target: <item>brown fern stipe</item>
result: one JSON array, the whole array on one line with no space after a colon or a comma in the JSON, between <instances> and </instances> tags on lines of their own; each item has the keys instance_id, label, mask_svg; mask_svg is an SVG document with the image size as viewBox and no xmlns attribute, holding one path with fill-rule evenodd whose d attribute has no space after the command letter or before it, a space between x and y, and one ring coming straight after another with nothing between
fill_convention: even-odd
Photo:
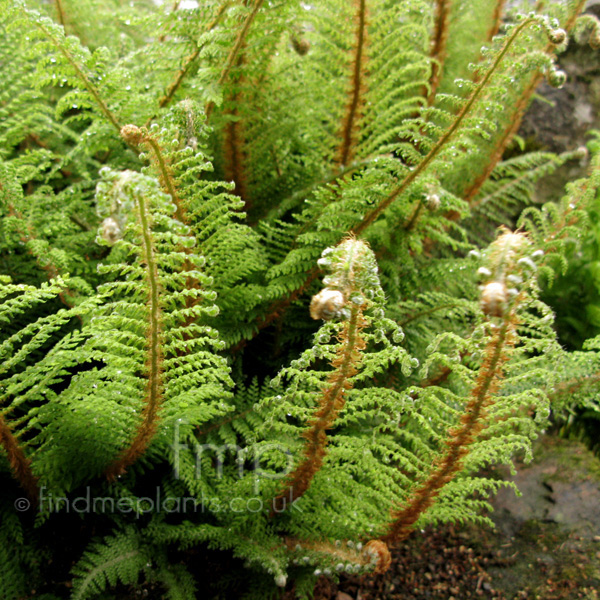
<instances>
[{"instance_id":1,"label":"brown fern stipe","mask_svg":"<svg viewBox=\"0 0 600 600\"><path fill-rule=\"evenodd\" d=\"M345 403L345 394L352 386L349 380L356 372L355 366L360 360L360 354L365 347L365 343L359 332L365 325L361 307L356 306L352 308L350 317L344 326L341 336L342 343L332 364L335 369L329 377L327 387L319 400L319 407L312 419L309 430L304 433L306 443L303 460L288 476L285 487L273 501L273 512L278 513L282 512L307 491L315 474L321 469L326 452L327 430L331 428Z\"/></svg>"},{"instance_id":2,"label":"brown fern stipe","mask_svg":"<svg viewBox=\"0 0 600 600\"><path fill-rule=\"evenodd\" d=\"M37 503L39 495L38 480L31 470L30 461L25 455L13 433L2 415L0 415L0 444L4 449L14 477L32 502Z\"/></svg>"},{"instance_id":3,"label":"brown fern stipe","mask_svg":"<svg viewBox=\"0 0 600 600\"><path fill-rule=\"evenodd\" d=\"M143 256L146 267L146 276L149 293L148 301L147 358L146 366L147 378L144 407L142 413L142 421L139 425L135 436L129 445L105 471L106 476L110 481L125 473L126 469L145 453L156 431L158 416L158 412L162 398L162 356L161 311L159 299L159 283L157 265L150 228L150 218L144 197L140 194L136 197L138 204L138 212L142 233L142 244Z\"/></svg>"},{"instance_id":4,"label":"brown fern stipe","mask_svg":"<svg viewBox=\"0 0 600 600\"><path fill-rule=\"evenodd\" d=\"M251 26L264 1L265 0L255 0L253 8L246 18L242 27L236 39L235 43L228 56L224 67L217 83L221 85L226 81L233 66L237 59L238 55L244 44ZM214 107L214 101L209 101L205 107L205 112L208 119Z\"/></svg>"},{"instance_id":5,"label":"brown fern stipe","mask_svg":"<svg viewBox=\"0 0 600 600\"><path fill-rule=\"evenodd\" d=\"M501 25L505 10L506 0L496 0L496 4L494 10L492 18L492 24L486 36L488 41L491 42L492 40L498 33Z\"/></svg>"},{"instance_id":6,"label":"brown fern stipe","mask_svg":"<svg viewBox=\"0 0 600 600\"><path fill-rule=\"evenodd\" d=\"M236 88L229 99L232 108L227 113L232 116L232 120L228 122L225 128L225 139L224 143L225 151L225 176L227 180L234 182L235 186L234 193L240 197L245 203L245 208L247 211L250 207L247 201L248 197L244 164L246 159L244 149L245 142L244 135L244 125L240 118L239 107L243 102L241 87L245 81L242 73L236 81ZM237 63L237 67L242 67L245 61L245 57L243 53L238 57Z\"/></svg>"},{"instance_id":7,"label":"brown fern stipe","mask_svg":"<svg viewBox=\"0 0 600 600\"><path fill-rule=\"evenodd\" d=\"M403 194L416 179L422 174L455 134L461 124L466 118L473 106L485 89L487 85L511 47L523 30L530 26L535 19L531 17L524 20L513 30L482 80L472 93L451 125L435 144L419 164L413 169L409 173L391 193L363 218L362 222L353 228L352 233L358 236L368 228L397 198Z\"/></svg>"},{"instance_id":8,"label":"brown fern stipe","mask_svg":"<svg viewBox=\"0 0 600 600\"><path fill-rule=\"evenodd\" d=\"M307 551L313 553L321 554L347 565L370 568L374 574L385 573L391 564L391 554L386 544L380 540L370 540L362 547L361 543L348 540L344 542L338 541L334 544L326 540L302 540L295 538L285 538L285 544L290 552L299 552L302 556Z\"/></svg>"},{"instance_id":9,"label":"brown fern stipe","mask_svg":"<svg viewBox=\"0 0 600 600\"><path fill-rule=\"evenodd\" d=\"M462 469L462 461L469 451L469 445L473 443L484 426L486 408L491 404L502 375L502 367L507 359L506 349L514 343L514 332L517 322L515 316L511 313L487 345L484 361L459 424L449 432L445 451L425 481L413 491L401 509L392 512L392 522L387 532L381 539L388 544L399 542L409 535L421 514L430 507L441 490Z\"/></svg>"},{"instance_id":10,"label":"brown fern stipe","mask_svg":"<svg viewBox=\"0 0 600 600\"><path fill-rule=\"evenodd\" d=\"M53 36L45 25L39 20L35 21L36 26L50 42L65 58L74 70L78 78L83 84L86 89L94 99L106 119L118 131L120 131L121 125L116 117L111 111L101 96L98 90L85 73L82 66L76 60L66 47L62 44Z\"/></svg>"},{"instance_id":11,"label":"brown fern stipe","mask_svg":"<svg viewBox=\"0 0 600 600\"><path fill-rule=\"evenodd\" d=\"M342 143L338 151L337 163L339 167L344 167L352 160L358 136L357 123L361 116L361 112L364 102L365 87L364 82L364 72L366 60L367 30L367 13L366 0L356 0L357 11L356 16L357 25L356 30L356 40L352 65L352 78L348 103L345 114L341 134Z\"/></svg>"},{"instance_id":12,"label":"brown fern stipe","mask_svg":"<svg viewBox=\"0 0 600 600\"><path fill-rule=\"evenodd\" d=\"M518 292L510 304L504 292L506 276L516 267L519 255L529 244L527 237L521 233L515 233L505 230L491 246L489 272L492 279L483 287L481 299L483 313L498 320L484 352L484 358L473 387L457 425L449 429L444 449L433 465L429 474L410 494L401 508L392 511L392 520L382 540L389 544L399 542L409 535L418 519L433 503L444 486L450 482L463 467L463 460L469 452L469 446L476 440L486 423L486 408L493 404L503 373L503 366L509 357L509 351L516 341L516 329L518 322L516 309L524 295Z\"/></svg>"},{"instance_id":13,"label":"brown fern stipe","mask_svg":"<svg viewBox=\"0 0 600 600\"><path fill-rule=\"evenodd\" d=\"M183 223L187 223L187 214L182 202L178 195L172 172L171 167L164 155L157 140L145 127L141 128L131 124L127 124L121 128L120 132L121 136L129 145L137 147L141 144L145 144L151 150L152 162L157 172L159 181L163 190L170 195L176 207L175 218Z\"/></svg>"},{"instance_id":14,"label":"brown fern stipe","mask_svg":"<svg viewBox=\"0 0 600 600\"><path fill-rule=\"evenodd\" d=\"M59 22L63 27L66 31L66 21L64 11L64 9L62 5L62 0L54 0L57 16Z\"/></svg>"},{"instance_id":15,"label":"brown fern stipe","mask_svg":"<svg viewBox=\"0 0 600 600\"><path fill-rule=\"evenodd\" d=\"M165 94L159 101L159 107L163 108L171 102L176 92L185 78L191 70L193 64L199 56L201 51L204 47L204 44L200 44L196 49L184 59L182 66L176 75L173 82L169 85ZM218 24L231 3L226 0L220 7L216 15L207 27L207 31L212 31ZM149 126L150 122L154 117L151 117L145 125Z\"/></svg>"},{"instance_id":16,"label":"brown fern stipe","mask_svg":"<svg viewBox=\"0 0 600 600\"><path fill-rule=\"evenodd\" d=\"M436 5L435 28L434 32L431 52L432 64L432 69L429 82L429 91L427 95L427 105L431 106L434 102L441 77L444 62L447 54L446 50L449 28L449 20L451 4L451 0L437 0Z\"/></svg>"}]
</instances>

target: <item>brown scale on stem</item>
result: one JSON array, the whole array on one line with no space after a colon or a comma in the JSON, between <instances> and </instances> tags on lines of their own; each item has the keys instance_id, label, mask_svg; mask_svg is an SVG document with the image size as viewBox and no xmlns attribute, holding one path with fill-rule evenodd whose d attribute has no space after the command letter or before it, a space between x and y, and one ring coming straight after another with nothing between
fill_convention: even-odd
<instances>
[{"instance_id":1,"label":"brown scale on stem","mask_svg":"<svg viewBox=\"0 0 600 600\"><path fill-rule=\"evenodd\" d=\"M141 228L142 237L142 255L146 270L146 280L148 288L148 324L147 333L146 386L144 407L142 411L142 420L133 439L106 470L105 475L111 481L125 473L126 469L145 453L156 431L158 419L158 414L163 394L162 358L162 329L160 299L160 283L154 246L152 238L150 217L145 198L139 193L136 198L138 211L138 217Z\"/></svg>"},{"instance_id":2,"label":"brown scale on stem","mask_svg":"<svg viewBox=\"0 0 600 600\"><path fill-rule=\"evenodd\" d=\"M310 486L315 475L321 468L326 455L327 431L333 426L338 415L344 406L346 393L352 388L351 378L356 374L366 342L360 333L367 323L363 313L369 304L363 296L366 287L377 285L372 282L377 280L375 258L366 243L349 236L334 249L326 249L318 265L328 267L332 272L325 280L327 286L311 301L311 316L315 319L345 318L339 336L339 345L331 364L333 369L328 378L323 391L319 393L318 406L309 423L309 428L302 434L306 442L300 464L288 475L282 489L273 502L273 514L282 512L305 493Z\"/></svg>"},{"instance_id":3,"label":"brown scale on stem","mask_svg":"<svg viewBox=\"0 0 600 600\"><path fill-rule=\"evenodd\" d=\"M189 220L186 208L177 191L177 186L170 163L164 154L157 139L145 129L130 124L124 126L121 130L121 135L126 142L134 146L146 145L151 153L151 161L158 174L159 182L164 192L170 195L175 205L175 219L187 225ZM189 278L186 284L187 289L195 289L199 286L195 279ZM198 302L198 298L186 297L186 307L190 308ZM182 267L182 271L191 271L194 267L187 258ZM188 255L194 250L186 247L182 250ZM193 317L189 316L186 322L186 326L193 322Z\"/></svg>"},{"instance_id":4,"label":"brown scale on stem","mask_svg":"<svg viewBox=\"0 0 600 600\"><path fill-rule=\"evenodd\" d=\"M66 31L66 21L65 16L64 9L62 5L62 0L54 0L55 8L56 6L57 17L59 22L63 27Z\"/></svg>"},{"instance_id":5,"label":"brown scale on stem","mask_svg":"<svg viewBox=\"0 0 600 600\"><path fill-rule=\"evenodd\" d=\"M307 491L315 475L321 468L326 454L327 430L331 428L345 403L345 394L352 386L350 379L356 372L356 366L360 361L360 356L366 345L359 332L365 325L361 306L352 309L350 318L344 325L340 338L342 343L332 364L334 370L328 378L327 386L319 400L319 407L311 420L309 429L303 434L306 444L302 461L288 476L284 489L273 501L274 512L282 512Z\"/></svg>"},{"instance_id":6,"label":"brown scale on stem","mask_svg":"<svg viewBox=\"0 0 600 600\"><path fill-rule=\"evenodd\" d=\"M366 88L364 81L366 59L367 37L367 11L366 0L356 0L356 29L355 34L356 40L353 52L352 69L352 76L349 96L340 136L342 141L337 154L337 163L339 167L345 167L352 161L358 137L358 122L361 118Z\"/></svg>"},{"instance_id":7,"label":"brown scale on stem","mask_svg":"<svg viewBox=\"0 0 600 600\"><path fill-rule=\"evenodd\" d=\"M187 216L185 208L178 194L171 167L168 160L165 157L156 138L148 132L147 128L140 128L131 124L122 127L120 131L122 137L129 145L138 146L144 143L150 149L152 157L151 160L153 165L157 172L160 185L165 192L171 196L176 208L175 216L180 222L187 223Z\"/></svg>"},{"instance_id":8,"label":"brown scale on stem","mask_svg":"<svg viewBox=\"0 0 600 600\"><path fill-rule=\"evenodd\" d=\"M524 297L524 293L519 293L509 305L505 303L501 310L483 304L482 308L484 313L499 320L484 350L484 358L458 424L448 430L444 448L424 480L413 490L400 508L391 511L391 522L381 539L389 544L401 541L410 534L416 522L425 511L432 506L444 486L450 482L463 467L463 461L470 451L469 447L486 427L487 408L493 404L503 376L503 366L510 358L510 350L517 341L516 329L518 324L517 307ZM494 274L495 278L490 285L503 283L507 273L514 269L521 251L529 244L525 234L506 231L492 244L490 258L490 273ZM481 298L485 295L485 285Z\"/></svg>"},{"instance_id":9,"label":"brown scale on stem","mask_svg":"<svg viewBox=\"0 0 600 600\"><path fill-rule=\"evenodd\" d=\"M16 437L2 415L0 415L0 444L4 449L14 478L16 479L31 501L37 504L39 495L38 479L33 473L31 466L31 461L26 456Z\"/></svg>"},{"instance_id":10,"label":"brown scale on stem","mask_svg":"<svg viewBox=\"0 0 600 600\"><path fill-rule=\"evenodd\" d=\"M497 0L491 19L491 24L486 36L486 40L489 44L493 39L498 33L503 19L506 2L506 0ZM473 77L473 82L477 83L480 77L480 73L476 72ZM480 61L484 58L480 51L479 60Z\"/></svg>"},{"instance_id":11,"label":"brown scale on stem","mask_svg":"<svg viewBox=\"0 0 600 600\"><path fill-rule=\"evenodd\" d=\"M431 51L432 67L429 83L429 90L427 94L427 106L433 106L441 78L443 67L447 54L447 39L448 39L451 4L451 0L436 0L435 26Z\"/></svg>"},{"instance_id":12,"label":"brown scale on stem","mask_svg":"<svg viewBox=\"0 0 600 600\"><path fill-rule=\"evenodd\" d=\"M502 21L504 15L506 0L497 0L492 17L492 24L487 34L487 38L488 42L492 41L494 37L498 34Z\"/></svg>"},{"instance_id":13,"label":"brown scale on stem","mask_svg":"<svg viewBox=\"0 0 600 600\"><path fill-rule=\"evenodd\" d=\"M242 93L241 88L244 83L244 77L242 72L237 79L235 91L230 95L229 102L232 108L226 113L232 117L225 127L225 139L224 143L225 155L225 176L227 180L234 182L235 186L234 193L244 200L246 211L250 208L248 201L247 185L245 173L245 166L246 158L244 150L245 143L244 126L240 118L239 107L242 103ZM237 60L237 68L242 67L245 62L245 56L242 52Z\"/></svg>"},{"instance_id":14,"label":"brown scale on stem","mask_svg":"<svg viewBox=\"0 0 600 600\"><path fill-rule=\"evenodd\" d=\"M304 555L306 551L323 555L331 559L367 568L371 567L375 574L385 573L391 564L391 554L386 544L380 540L370 540L364 545L350 541L343 543L338 541L335 545L325 540L301 540L294 538L285 538L285 544L290 552L301 551Z\"/></svg>"},{"instance_id":15,"label":"brown scale on stem","mask_svg":"<svg viewBox=\"0 0 600 600\"><path fill-rule=\"evenodd\" d=\"M388 543L396 543L406 538L411 532L416 521L433 503L444 486L451 481L461 469L465 457L469 452L469 447L485 427L486 408L492 404L502 376L502 367L508 359L507 351L515 342L516 317L512 311L487 345L484 362L480 370L474 387L458 425L449 431L443 455L439 458L428 478L412 492L402 508L392 511L392 522L382 540Z\"/></svg>"}]
</instances>

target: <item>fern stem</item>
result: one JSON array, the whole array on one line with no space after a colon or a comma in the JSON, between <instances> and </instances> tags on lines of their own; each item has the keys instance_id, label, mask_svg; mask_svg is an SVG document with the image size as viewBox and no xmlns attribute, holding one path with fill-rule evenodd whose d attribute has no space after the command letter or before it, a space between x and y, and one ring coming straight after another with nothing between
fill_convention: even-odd
<instances>
[{"instance_id":1,"label":"fern stem","mask_svg":"<svg viewBox=\"0 0 600 600\"><path fill-rule=\"evenodd\" d=\"M505 7L506 3L506 0L496 0L496 3L492 17L492 24L487 34L487 39L490 43L498 33L501 25Z\"/></svg>"},{"instance_id":2,"label":"fern stem","mask_svg":"<svg viewBox=\"0 0 600 600\"><path fill-rule=\"evenodd\" d=\"M568 16L566 21L563 26L566 31L569 32L572 30L575 24L578 17L584 9L587 2L587 0L579 0L575 6L573 12Z\"/></svg>"},{"instance_id":3,"label":"fern stem","mask_svg":"<svg viewBox=\"0 0 600 600\"><path fill-rule=\"evenodd\" d=\"M512 140L519 129L522 119L529 104L531 96L541 80L542 76L537 76L526 89L517 102L515 108L508 125L505 129L502 135L498 139L495 147L488 161L486 162L483 170L462 194L463 199L470 205L481 189L500 161L508 145ZM458 218L458 213L455 212L453 221Z\"/></svg>"},{"instance_id":4,"label":"fern stem","mask_svg":"<svg viewBox=\"0 0 600 600\"><path fill-rule=\"evenodd\" d=\"M242 123L239 119L239 107L243 100L241 91L238 87L234 92L230 100L233 108L230 113L233 118L225 127L225 175L227 179L234 182L235 186L234 192L246 203L246 211L249 207L245 173L245 154L243 148L245 140L244 137L244 128ZM244 62L244 55L240 54L237 63L239 68ZM237 86L242 86L243 80L242 75L237 82Z\"/></svg>"},{"instance_id":5,"label":"fern stem","mask_svg":"<svg viewBox=\"0 0 600 600\"><path fill-rule=\"evenodd\" d=\"M62 0L54 0L55 5L59 22L63 27L64 28L66 32L66 23L63 6L62 5Z\"/></svg>"},{"instance_id":6,"label":"fern stem","mask_svg":"<svg viewBox=\"0 0 600 600\"><path fill-rule=\"evenodd\" d=\"M484 169L463 192L462 196L469 205L477 195L483 185L489 177L502 157L508 145L517 133L519 129L526 110L528 107L532 96L543 78L543 74L537 73L532 78L529 84L519 98L512 113L508 119L508 125L501 136L497 140L496 145L491 154L490 159L486 161ZM573 12L569 16L564 26L567 32L571 31L579 14L583 9L585 4L585 0L580 0ZM553 44L549 43L546 48L547 53L552 52L554 48Z\"/></svg>"},{"instance_id":7,"label":"fern stem","mask_svg":"<svg viewBox=\"0 0 600 600\"><path fill-rule=\"evenodd\" d=\"M36 20L34 22L35 26L39 28L66 59L73 68L77 76L82 82L87 91L91 94L101 111L110 123L114 127L120 132L122 126L103 100L97 89L92 83L68 50L63 47L47 29L47 28Z\"/></svg>"},{"instance_id":8,"label":"fern stem","mask_svg":"<svg viewBox=\"0 0 600 600\"><path fill-rule=\"evenodd\" d=\"M357 547L348 539L346 544L332 543L326 540L307 540L290 537L286 537L284 542L290 552L300 552L304 555L306 551L314 552L325 555L330 559L334 557L338 560L344 563L349 563L373 569L372 572L377 574L385 572L391 564L391 555L387 546L378 540L371 540L366 543L364 547ZM375 559L375 567L373 568L373 559Z\"/></svg>"},{"instance_id":9,"label":"fern stem","mask_svg":"<svg viewBox=\"0 0 600 600\"><path fill-rule=\"evenodd\" d=\"M174 80L169 86L164 96L159 99L159 107L164 108L171 102L176 92L189 72L193 63L197 59L205 44L201 44L191 53L184 59L183 65L177 73ZM231 2L228 0L221 5L215 17L209 24L207 28L207 32L212 31L219 23L221 19ZM153 120L154 116L147 121L146 126Z\"/></svg>"},{"instance_id":10,"label":"fern stem","mask_svg":"<svg viewBox=\"0 0 600 600\"><path fill-rule=\"evenodd\" d=\"M182 204L181 200L178 195L175 183L169 166L163 155L160 146L155 138L150 135L145 135L143 139L152 149L160 175L160 182L165 191L170 195L176 207L175 216L181 223L187 223L187 217L185 208Z\"/></svg>"},{"instance_id":11,"label":"fern stem","mask_svg":"<svg viewBox=\"0 0 600 600\"><path fill-rule=\"evenodd\" d=\"M311 420L311 426L303 435L307 442L304 451L304 459L288 476L285 488L273 501L274 512L282 512L307 491L316 473L321 469L326 452L327 432L333 425L337 416L345 403L345 394L352 386L350 379L356 372L356 366L360 359L360 352L365 348L365 343L359 332L364 326L361 307L355 305L351 310L350 318L345 322L341 337L342 344L332 364L335 368L328 380L328 386L323 393L319 402L319 407Z\"/></svg>"},{"instance_id":12,"label":"fern stem","mask_svg":"<svg viewBox=\"0 0 600 600\"><path fill-rule=\"evenodd\" d=\"M429 91L427 95L427 106L432 106L435 100L440 81L444 63L447 55L446 49L449 30L449 19L452 0L436 0L436 9L435 28L431 53L432 65L432 69L429 82Z\"/></svg>"},{"instance_id":13,"label":"fern stem","mask_svg":"<svg viewBox=\"0 0 600 600\"><path fill-rule=\"evenodd\" d=\"M469 445L473 442L484 427L485 409L490 405L502 374L502 366L507 361L506 348L514 343L513 335L517 321L512 309L505 318L502 324L487 345L484 362L480 370L473 389L458 426L451 429L448 433L444 455L437 460L432 471L425 481L412 492L401 509L392 511L392 521L386 533L381 539L388 544L401 541L408 536L417 520L433 503L441 490L458 472L462 467L463 460L469 451Z\"/></svg>"},{"instance_id":14,"label":"fern stem","mask_svg":"<svg viewBox=\"0 0 600 600\"><path fill-rule=\"evenodd\" d=\"M255 2L251 12L247 16L237 38L235 43L228 56L224 67L216 85L221 86L228 76L244 43L249 30L252 23L262 5L264 0L255 0ZM214 106L214 101L209 101L206 106L205 111L207 118L209 117Z\"/></svg>"},{"instance_id":15,"label":"fern stem","mask_svg":"<svg viewBox=\"0 0 600 600\"><path fill-rule=\"evenodd\" d=\"M571 395L587 385L597 384L600 380L600 371L597 371L591 374L570 379L562 382L546 392L551 402L554 401L562 395L568 394Z\"/></svg>"},{"instance_id":16,"label":"fern stem","mask_svg":"<svg viewBox=\"0 0 600 600\"><path fill-rule=\"evenodd\" d=\"M408 221L404 226L404 230L408 232L412 231L415 226L423 210L423 203L424 202L420 201L414 210L412 215Z\"/></svg>"},{"instance_id":17,"label":"fern stem","mask_svg":"<svg viewBox=\"0 0 600 600\"><path fill-rule=\"evenodd\" d=\"M25 455L16 438L2 415L0 415L0 444L5 450L14 478L17 480L32 502L37 503L39 495L38 480L31 470L30 461Z\"/></svg>"},{"instance_id":18,"label":"fern stem","mask_svg":"<svg viewBox=\"0 0 600 600\"><path fill-rule=\"evenodd\" d=\"M350 97L344 118L341 135L342 142L338 152L338 165L343 168L352 160L357 139L357 128L356 123L359 118L364 99L364 86L363 77L367 39L367 13L366 0L357 0L357 15L356 42L354 52L354 58L352 64L352 78L350 92Z\"/></svg>"},{"instance_id":19,"label":"fern stem","mask_svg":"<svg viewBox=\"0 0 600 600\"><path fill-rule=\"evenodd\" d=\"M146 267L146 273L149 290L149 322L147 334L148 347L147 370L147 380L145 404L142 414L142 421L132 442L107 469L105 473L108 479L112 480L125 472L127 468L143 455L150 443L157 426L157 415L162 397L162 357L161 314L158 270L152 238L148 208L144 197L140 193L137 198L140 223L142 232L142 247L143 257Z\"/></svg>"},{"instance_id":20,"label":"fern stem","mask_svg":"<svg viewBox=\"0 0 600 600\"><path fill-rule=\"evenodd\" d=\"M439 139L422 161L409 173L395 190L365 217L363 221L352 230L355 235L359 235L373 223L381 213L387 209L427 168L452 137L460 126L496 71L512 45L519 35L535 18L530 17L522 21L514 30L496 57L493 63L483 79L471 95L449 128Z\"/></svg>"},{"instance_id":21,"label":"fern stem","mask_svg":"<svg viewBox=\"0 0 600 600\"><path fill-rule=\"evenodd\" d=\"M492 42L493 38L498 34L502 21L506 0L497 0L491 19L491 24L486 36L487 42ZM480 72L476 72L473 77L472 81L476 84L479 80ZM479 53L479 61L483 60L483 54Z\"/></svg>"}]
</instances>

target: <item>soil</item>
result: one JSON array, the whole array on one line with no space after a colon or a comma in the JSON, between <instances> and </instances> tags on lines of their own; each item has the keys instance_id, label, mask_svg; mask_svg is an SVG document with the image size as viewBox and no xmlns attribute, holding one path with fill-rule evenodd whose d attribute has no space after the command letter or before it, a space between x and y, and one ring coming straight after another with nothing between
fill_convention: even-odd
<instances>
[{"instance_id":1,"label":"soil","mask_svg":"<svg viewBox=\"0 0 600 600\"><path fill-rule=\"evenodd\" d=\"M326 578L320 580L315 591L315 600L460 600L472 598L491 598L503 600L598 600L600 596L600 462L583 444L545 435L537 444L534 461L529 465L517 465L517 473L499 472L500 476L515 483L522 494L519 498L507 487L492 499L494 529L453 525L417 532L392 551L392 566L383 576L349 576L336 583ZM584 146L590 138L587 131L600 128L600 52L594 52L585 44L579 45L572 42L556 62L569 76L563 89L557 90L543 82L518 132L527 150L546 150L558 153ZM587 163L567 163L554 174L539 182L535 202L540 203L561 198L566 182L585 175ZM600 17L600 0L593 0L587 9Z\"/></svg>"},{"instance_id":2,"label":"soil","mask_svg":"<svg viewBox=\"0 0 600 600\"><path fill-rule=\"evenodd\" d=\"M529 465L517 464L517 474L503 473L506 479L514 481L523 495L518 498L512 489L506 488L492 499L494 528L449 526L418 532L393 550L392 565L386 574L378 576L348 577L336 584L325 578L321 579L315 591L315 600L460 600L472 598L492 598L502 600L598 600L600 587L600 460L580 443L545 435L536 446L536 459Z\"/></svg>"},{"instance_id":3,"label":"soil","mask_svg":"<svg viewBox=\"0 0 600 600\"><path fill-rule=\"evenodd\" d=\"M349 576L336 583L326 578L320 580L315 591L315 600L460 600L472 598L492 598L502 600L598 600L600 596L600 460L580 443L545 435L537 445L534 462L529 465L517 465L517 473L498 472L499 476L515 482L522 495L518 498L511 488L503 489L491 502L495 510L490 515L495 524L495 529L453 525L417 532L392 551L392 566L383 576ZM571 42L567 51L558 57L557 64L569 76L566 85L559 91L542 82L520 129L519 135L527 151L542 150L560 153L587 145L590 129L600 129L600 52L591 50L588 45ZM541 203L561 198L566 182L585 176L588 162L571 161L538 183L534 203ZM589 11L600 17L600 0L589 2ZM516 143L508 152L520 151Z\"/></svg>"}]
</instances>

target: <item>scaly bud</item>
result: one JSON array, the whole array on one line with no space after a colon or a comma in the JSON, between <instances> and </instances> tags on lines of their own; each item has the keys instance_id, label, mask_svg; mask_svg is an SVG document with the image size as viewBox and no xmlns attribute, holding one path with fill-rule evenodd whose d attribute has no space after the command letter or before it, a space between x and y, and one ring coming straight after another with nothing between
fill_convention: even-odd
<instances>
[{"instance_id":1,"label":"scaly bud","mask_svg":"<svg viewBox=\"0 0 600 600\"><path fill-rule=\"evenodd\" d=\"M135 145L139 145L144 137L144 133L142 129L132 124L127 124L122 127L120 133L122 138L129 144Z\"/></svg>"},{"instance_id":2,"label":"scaly bud","mask_svg":"<svg viewBox=\"0 0 600 600\"><path fill-rule=\"evenodd\" d=\"M551 43L557 45L564 43L567 39L567 34L565 30L561 28L553 29L548 32L548 37Z\"/></svg>"},{"instance_id":3,"label":"scaly bud","mask_svg":"<svg viewBox=\"0 0 600 600\"><path fill-rule=\"evenodd\" d=\"M326 320L330 320L339 316L341 310L345 304L345 300L343 295L340 291L327 288L326 287L312 298L310 305L310 314L312 318L316 320L321 319Z\"/></svg>"},{"instance_id":4,"label":"scaly bud","mask_svg":"<svg viewBox=\"0 0 600 600\"><path fill-rule=\"evenodd\" d=\"M363 551L363 555L374 557L376 561L375 573L382 573L386 572L391 564L391 555L387 545L382 540L371 540L366 545Z\"/></svg>"},{"instance_id":5,"label":"scaly bud","mask_svg":"<svg viewBox=\"0 0 600 600\"><path fill-rule=\"evenodd\" d=\"M483 287L481 298L481 304L482 310L486 315L496 317L502 317L506 311L507 301L507 291L505 283L495 282L490 282Z\"/></svg>"},{"instance_id":6,"label":"scaly bud","mask_svg":"<svg viewBox=\"0 0 600 600\"><path fill-rule=\"evenodd\" d=\"M550 86L559 89L563 87L566 82L567 78L567 74L563 71L559 69L553 68L547 73L547 80Z\"/></svg>"}]
</instances>

